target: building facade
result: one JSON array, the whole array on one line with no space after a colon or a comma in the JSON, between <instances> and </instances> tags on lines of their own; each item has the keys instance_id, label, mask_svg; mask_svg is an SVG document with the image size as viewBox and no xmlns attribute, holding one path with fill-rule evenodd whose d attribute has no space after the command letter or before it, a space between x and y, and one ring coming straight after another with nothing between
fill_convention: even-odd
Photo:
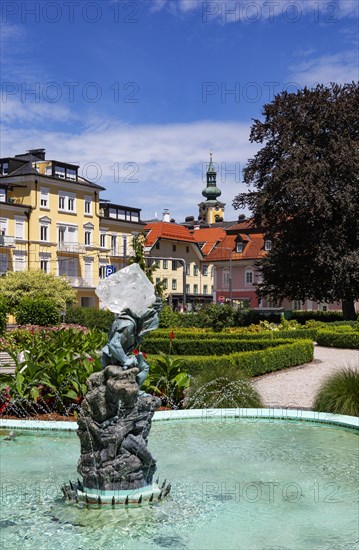
<instances>
[{"instance_id":1,"label":"building facade","mask_svg":"<svg viewBox=\"0 0 359 550\"><path fill-rule=\"evenodd\" d=\"M104 188L87 180L79 175L79 166L55 160L45 160L45 149L36 149L25 154L0 159L0 275L10 271L19 271L40 269L48 273L66 276L76 292L78 305L86 307L98 305L95 289L100 279L113 270L117 270L125 265L127 257L131 253L132 235L136 232L141 232L145 224L140 221L140 209L110 204L100 200L100 193Z\"/></svg>"}]
</instances>

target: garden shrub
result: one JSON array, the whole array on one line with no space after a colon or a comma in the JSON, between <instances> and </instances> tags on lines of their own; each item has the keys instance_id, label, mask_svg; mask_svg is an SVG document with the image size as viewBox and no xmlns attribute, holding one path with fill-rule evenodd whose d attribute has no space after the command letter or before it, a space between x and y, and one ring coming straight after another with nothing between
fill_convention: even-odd
<instances>
[{"instance_id":1,"label":"garden shrub","mask_svg":"<svg viewBox=\"0 0 359 550\"><path fill-rule=\"evenodd\" d=\"M184 405L187 408L258 408L264 406L259 394L241 370L230 368L223 363L215 365L212 369L205 369L192 379L187 393Z\"/></svg>"},{"instance_id":2,"label":"garden shrub","mask_svg":"<svg viewBox=\"0 0 359 550\"><path fill-rule=\"evenodd\" d=\"M314 348L313 342L309 341L302 340L298 341L292 341L275 347L262 350L241 352L219 356L215 355L199 356L179 356L184 360L183 367L184 371L193 376L198 374L203 370L211 370L219 365L224 365L228 368L237 369L245 373L249 376L256 376L282 369L303 364L313 360ZM152 355L148 358L150 364L156 359L156 355Z\"/></svg>"},{"instance_id":3,"label":"garden shrub","mask_svg":"<svg viewBox=\"0 0 359 550\"><path fill-rule=\"evenodd\" d=\"M15 376L6 374L0 373L0 413L24 416L46 412L54 412L66 414L78 409L82 399L87 390L86 381L91 374L101 369L100 357L98 351L106 341L106 335L99 331L89 331L80 327L68 327L42 328L28 327L23 333L27 333L26 348L19 349L19 340L10 340L7 350L15 363ZM18 351L23 351L23 357L19 356Z\"/></svg>"},{"instance_id":4,"label":"garden shrub","mask_svg":"<svg viewBox=\"0 0 359 550\"><path fill-rule=\"evenodd\" d=\"M159 352L166 353L170 352L176 355L227 355L235 352L244 351L249 351L261 349L265 349L287 343L287 340L279 339L253 339L249 340L243 339L217 339L213 338L206 340L190 339L178 340L173 340L170 347L168 339L160 339L147 340L143 348L146 353L158 354Z\"/></svg>"},{"instance_id":5,"label":"garden shrub","mask_svg":"<svg viewBox=\"0 0 359 550\"><path fill-rule=\"evenodd\" d=\"M243 328L227 330L218 333L201 329L188 330L184 329L177 329L173 332L175 341L180 340L190 340L194 339L199 340L237 340L241 339L250 340L262 340L282 338L307 339L311 338L315 340L317 331L313 329L305 329L301 328L297 330L283 330L279 331L273 330L262 330L254 332L248 332ZM170 336L170 331L159 329L146 335L144 349L146 348L147 342L166 338L168 343Z\"/></svg>"},{"instance_id":6,"label":"garden shrub","mask_svg":"<svg viewBox=\"0 0 359 550\"><path fill-rule=\"evenodd\" d=\"M54 301L48 298L38 297L34 298L30 297L26 297L21 300L21 302L16 306L15 313L16 322L20 325L25 325L29 324L33 325L52 326L59 324L61 316L61 310L58 304Z\"/></svg>"},{"instance_id":7,"label":"garden shrub","mask_svg":"<svg viewBox=\"0 0 359 550\"><path fill-rule=\"evenodd\" d=\"M111 311L94 308L77 307L75 308L69 308L66 312L65 320L67 324L68 323L78 324L79 325L84 326L90 329L97 329L107 333L109 330L115 318L115 316Z\"/></svg>"},{"instance_id":8,"label":"garden shrub","mask_svg":"<svg viewBox=\"0 0 359 550\"><path fill-rule=\"evenodd\" d=\"M8 310L6 301L2 298L0 298L0 336L5 333L6 329L7 321L7 316Z\"/></svg>"},{"instance_id":9,"label":"garden shrub","mask_svg":"<svg viewBox=\"0 0 359 550\"><path fill-rule=\"evenodd\" d=\"M329 347L340 348L355 349L359 349L359 332L351 329L351 331L347 330L338 330L338 328L341 329L341 327L337 327L337 330L318 330L317 335L317 343L322 346Z\"/></svg>"},{"instance_id":10,"label":"garden shrub","mask_svg":"<svg viewBox=\"0 0 359 550\"><path fill-rule=\"evenodd\" d=\"M160 312L159 319L159 327L162 328L171 328L177 326L179 326L180 321L179 320L180 314L177 312L173 311L172 307L165 305L164 304Z\"/></svg>"},{"instance_id":11,"label":"garden shrub","mask_svg":"<svg viewBox=\"0 0 359 550\"><path fill-rule=\"evenodd\" d=\"M345 368L331 375L322 385L318 391L314 401L314 411L327 412L352 416L359 416L359 371L349 368Z\"/></svg>"},{"instance_id":12,"label":"garden shrub","mask_svg":"<svg viewBox=\"0 0 359 550\"><path fill-rule=\"evenodd\" d=\"M291 312L291 319L296 319L300 324L305 324L306 321L310 320L314 320L323 322L327 322L342 321L343 319L343 315L342 311L309 311L295 310Z\"/></svg>"}]
</instances>

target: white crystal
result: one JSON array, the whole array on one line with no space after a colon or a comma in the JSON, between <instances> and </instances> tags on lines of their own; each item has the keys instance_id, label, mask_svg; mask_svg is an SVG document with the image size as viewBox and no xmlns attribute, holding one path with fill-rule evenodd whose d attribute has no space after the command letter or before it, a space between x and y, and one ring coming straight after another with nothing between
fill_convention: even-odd
<instances>
[{"instance_id":1,"label":"white crystal","mask_svg":"<svg viewBox=\"0 0 359 550\"><path fill-rule=\"evenodd\" d=\"M120 270L101 281L95 291L102 303L111 311L115 313L119 313L125 309L129 309L134 313L139 316L149 307L155 302L156 298L154 291L154 286L149 280L146 275L136 262Z\"/></svg>"}]
</instances>

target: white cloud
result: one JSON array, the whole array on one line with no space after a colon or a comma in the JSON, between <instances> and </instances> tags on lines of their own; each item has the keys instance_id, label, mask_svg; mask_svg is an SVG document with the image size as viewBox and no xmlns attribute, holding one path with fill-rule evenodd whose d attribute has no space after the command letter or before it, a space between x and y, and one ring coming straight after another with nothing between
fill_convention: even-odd
<instances>
[{"instance_id":1,"label":"white cloud","mask_svg":"<svg viewBox=\"0 0 359 550\"><path fill-rule=\"evenodd\" d=\"M222 191L221 200L226 203L226 219L235 219L238 215L231 206L234 196L245 189L244 185L235 181L235 175L228 172L235 169L235 163L240 163L240 170L255 152L258 146L248 143L249 126L244 124L205 121L185 124L152 125L106 124L88 127L76 133L70 133L29 129L14 130L10 129L4 132L2 142L3 155L18 154L35 147L44 147L47 151L47 158L80 163L82 174L93 180L99 175L98 183L108 189L101 195L117 203L141 207L143 218L153 218L156 211L160 214L163 208L169 208L172 216L180 222L186 215L197 215L199 202L203 199L201 193L206 184L202 177L209 159L209 150L213 150L214 161L218 163L219 172L217 178L218 185Z\"/></svg>"},{"instance_id":2,"label":"white cloud","mask_svg":"<svg viewBox=\"0 0 359 550\"><path fill-rule=\"evenodd\" d=\"M290 67L290 79L295 82L300 86L306 85L312 87L317 83L321 83L327 85L331 82L335 82L340 84L357 81L359 76L358 61L357 55L352 51L346 51L331 55L325 55L315 58L310 58Z\"/></svg>"}]
</instances>

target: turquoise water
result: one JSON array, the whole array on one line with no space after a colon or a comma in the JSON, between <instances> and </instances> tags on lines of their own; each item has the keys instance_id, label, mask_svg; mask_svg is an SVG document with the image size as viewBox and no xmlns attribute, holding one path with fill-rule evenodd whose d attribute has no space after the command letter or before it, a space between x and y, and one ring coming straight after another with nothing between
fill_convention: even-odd
<instances>
[{"instance_id":1,"label":"turquoise water","mask_svg":"<svg viewBox=\"0 0 359 550\"><path fill-rule=\"evenodd\" d=\"M60 488L63 483L77 478L76 467L79 454L79 443L75 433L55 432L21 432L15 441L6 441L0 434L1 470L1 494L0 541L2 549L76 550L83 549L131 549L248 550L355 549L358 544L358 434L352 431L331 426L280 421L229 419L225 422L184 420L173 422L155 422L151 431L149 447L156 458L160 480L166 479L172 482L171 498L153 506L127 510L79 509L62 501Z\"/></svg>"}]
</instances>

